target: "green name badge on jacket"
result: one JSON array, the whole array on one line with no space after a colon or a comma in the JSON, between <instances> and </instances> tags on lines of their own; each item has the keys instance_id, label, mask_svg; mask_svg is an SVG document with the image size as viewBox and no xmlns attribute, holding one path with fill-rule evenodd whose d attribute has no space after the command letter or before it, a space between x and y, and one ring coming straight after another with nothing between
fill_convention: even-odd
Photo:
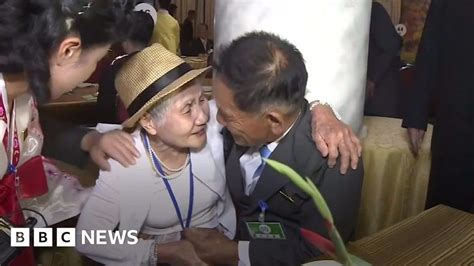
<instances>
[{"instance_id":1,"label":"green name badge on jacket","mask_svg":"<svg viewBox=\"0 0 474 266\"><path fill-rule=\"evenodd\" d=\"M280 223L274 222L248 222L246 223L250 236L254 239L259 239L280 240L285 240L286 238L284 232Z\"/></svg>"}]
</instances>

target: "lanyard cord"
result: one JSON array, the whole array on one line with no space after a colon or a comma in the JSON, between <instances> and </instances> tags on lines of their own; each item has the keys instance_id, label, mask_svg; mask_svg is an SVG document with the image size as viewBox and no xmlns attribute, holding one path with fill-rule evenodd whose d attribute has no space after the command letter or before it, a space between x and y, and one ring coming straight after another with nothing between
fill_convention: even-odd
<instances>
[{"instance_id":1,"label":"lanyard cord","mask_svg":"<svg viewBox=\"0 0 474 266\"><path fill-rule=\"evenodd\" d=\"M194 194L194 180L192 170L192 163L191 159L189 160L190 168L190 173L189 177L190 183L190 187L188 212L185 225L184 223L179 206L168 179L164 178L166 175L161 166L158 159L157 155L153 151L149 143L149 139L147 134L142 131L141 133L144 144L147 151L152 160L153 165L156 171L163 177L162 179L166 187L175 209L178 218L180 222L181 226L183 230L189 227L191 222L193 210Z\"/></svg>"}]
</instances>

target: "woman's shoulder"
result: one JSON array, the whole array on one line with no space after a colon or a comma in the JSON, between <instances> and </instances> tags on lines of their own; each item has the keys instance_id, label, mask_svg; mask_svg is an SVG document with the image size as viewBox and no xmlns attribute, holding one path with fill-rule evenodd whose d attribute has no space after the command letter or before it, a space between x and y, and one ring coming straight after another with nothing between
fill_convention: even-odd
<instances>
[{"instance_id":1,"label":"woman's shoulder","mask_svg":"<svg viewBox=\"0 0 474 266\"><path fill-rule=\"evenodd\" d=\"M139 158L136 159L136 163L132 165L126 167L121 164L117 161L111 158L108 161L111 167L110 171L106 171L100 170L99 178L110 180L118 180L122 178L130 178L135 179L141 174L146 174L143 169L150 168L148 163L147 156L145 152L142 140L140 136L139 131L135 131L131 133L135 146L138 150L140 154Z\"/></svg>"}]
</instances>

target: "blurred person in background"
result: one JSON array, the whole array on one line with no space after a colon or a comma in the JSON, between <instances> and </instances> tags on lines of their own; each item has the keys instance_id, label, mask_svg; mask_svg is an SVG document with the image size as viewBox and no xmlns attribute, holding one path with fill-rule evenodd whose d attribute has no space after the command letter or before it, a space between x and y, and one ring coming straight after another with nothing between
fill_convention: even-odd
<instances>
[{"instance_id":1,"label":"blurred person in background","mask_svg":"<svg viewBox=\"0 0 474 266\"><path fill-rule=\"evenodd\" d=\"M194 37L194 28L193 24L196 17L196 11L194 10L189 10L186 18L183 22L182 25L181 34L180 39L181 37L181 50L188 50L188 48L190 44Z\"/></svg>"},{"instance_id":2,"label":"blurred person in background","mask_svg":"<svg viewBox=\"0 0 474 266\"><path fill-rule=\"evenodd\" d=\"M364 115L388 117L401 118L401 94L403 93L401 83L401 79L399 70L401 66L400 53L402 45L402 37L397 33L388 13L382 5L377 2L372 2L368 56L366 97L364 107Z\"/></svg>"},{"instance_id":3,"label":"blurred person in background","mask_svg":"<svg viewBox=\"0 0 474 266\"><path fill-rule=\"evenodd\" d=\"M173 4L170 4L168 11L169 11L169 14L175 18L176 18L177 7L178 9L177 5Z\"/></svg>"},{"instance_id":4,"label":"blurred person in background","mask_svg":"<svg viewBox=\"0 0 474 266\"><path fill-rule=\"evenodd\" d=\"M125 62L129 59L129 57L148 46L150 41L154 26L153 18L147 13L138 11L133 13L132 20L132 27L129 38L122 42L121 45L126 54L118 57L108 66L104 70L99 85L98 95L96 109L99 123L106 123L117 124L122 122L127 118L123 105L117 96L117 92L115 88L115 78L117 73Z\"/></svg>"},{"instance_id":5,"label":"blurred person in background","mask_svg":"<svg viewBox=\"0 0 474 266\"><path fill-rule=\"evenodd\" d=\"M160 7L157 12L157 18L150 43L150 44L159 43L163 45L167 49L175 54L177 54L179 50L180 38L180 26L178 22L174 17L170 15L168 10L171 4L171 0L159 0L159 5Z\"/></svg>"},{"instance_id":6,"label":"blurred person in background","mask_svg":"<svg viewBox=\"0 0 474 266\"><path fill-rule=\"evenodd\" d=\"M416 156L423 141L425 132L427 128L430 101L433 96L437 105L435 110L433 134L431 142L432 160L426 207L430 208L438 204L442 204L466 211L474 212L474 92L474 76L472 72L474 68L474 36L472 32L474 25L474 2L467 0L452 1L444 0L432 0L430 5L416 59L416 69L413 87L407 91L406 108L402 126L407 128L411 148Z\"/></svg>"},{"instance_id":7,"label":"blurred person in background","mask_svg":"<svg viewBox=\"0 0 474 266\"><path fill-rule=\"evenodd\" d=\"M212 40L208 38L208 27L206 24L202 23L198 25L198 37L193 39L185 51L182 52L183 55L192 56L196 56L204 54L208 54L212 52L213 50L213 42Z\"/></svg>"}]
</instances>

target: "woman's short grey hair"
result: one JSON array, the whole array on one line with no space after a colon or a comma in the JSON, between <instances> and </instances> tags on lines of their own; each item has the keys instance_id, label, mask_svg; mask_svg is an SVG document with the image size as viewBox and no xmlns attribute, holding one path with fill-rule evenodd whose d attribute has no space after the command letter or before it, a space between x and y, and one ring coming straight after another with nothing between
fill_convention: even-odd
<instances>
[{"instance_id":1,"label":"woman's short grey hair","mask_svg":"<svg viewBox=\"0 0 474 266\"><path fill-rule=\"evenodd\" d=\"M163 125L166 121L166 115L168 111L172 105L174 103L175 99L172 95L171 97L167 97L164 101L160 102L152 107L148 112L152 117L153 121L159 126Z\"/></svg>"},{"instance_id":2,"label":"woman's short grey hair","mask_svg":"<svg viewBox=\"0 0 474 266\"><path fill-rule=\"evenodd\" d=\"M170 108L174 103L176 98L174 97L178 94L185 89L189 87L199 83L197 80L192 80L186 84L181 87L177 92L173 93L165 98L163 101L159 102L151 108L148 112L152 117L155 123L159 126L163 125L166 121L166 115Z\"/></svg>"}]
</instances>

